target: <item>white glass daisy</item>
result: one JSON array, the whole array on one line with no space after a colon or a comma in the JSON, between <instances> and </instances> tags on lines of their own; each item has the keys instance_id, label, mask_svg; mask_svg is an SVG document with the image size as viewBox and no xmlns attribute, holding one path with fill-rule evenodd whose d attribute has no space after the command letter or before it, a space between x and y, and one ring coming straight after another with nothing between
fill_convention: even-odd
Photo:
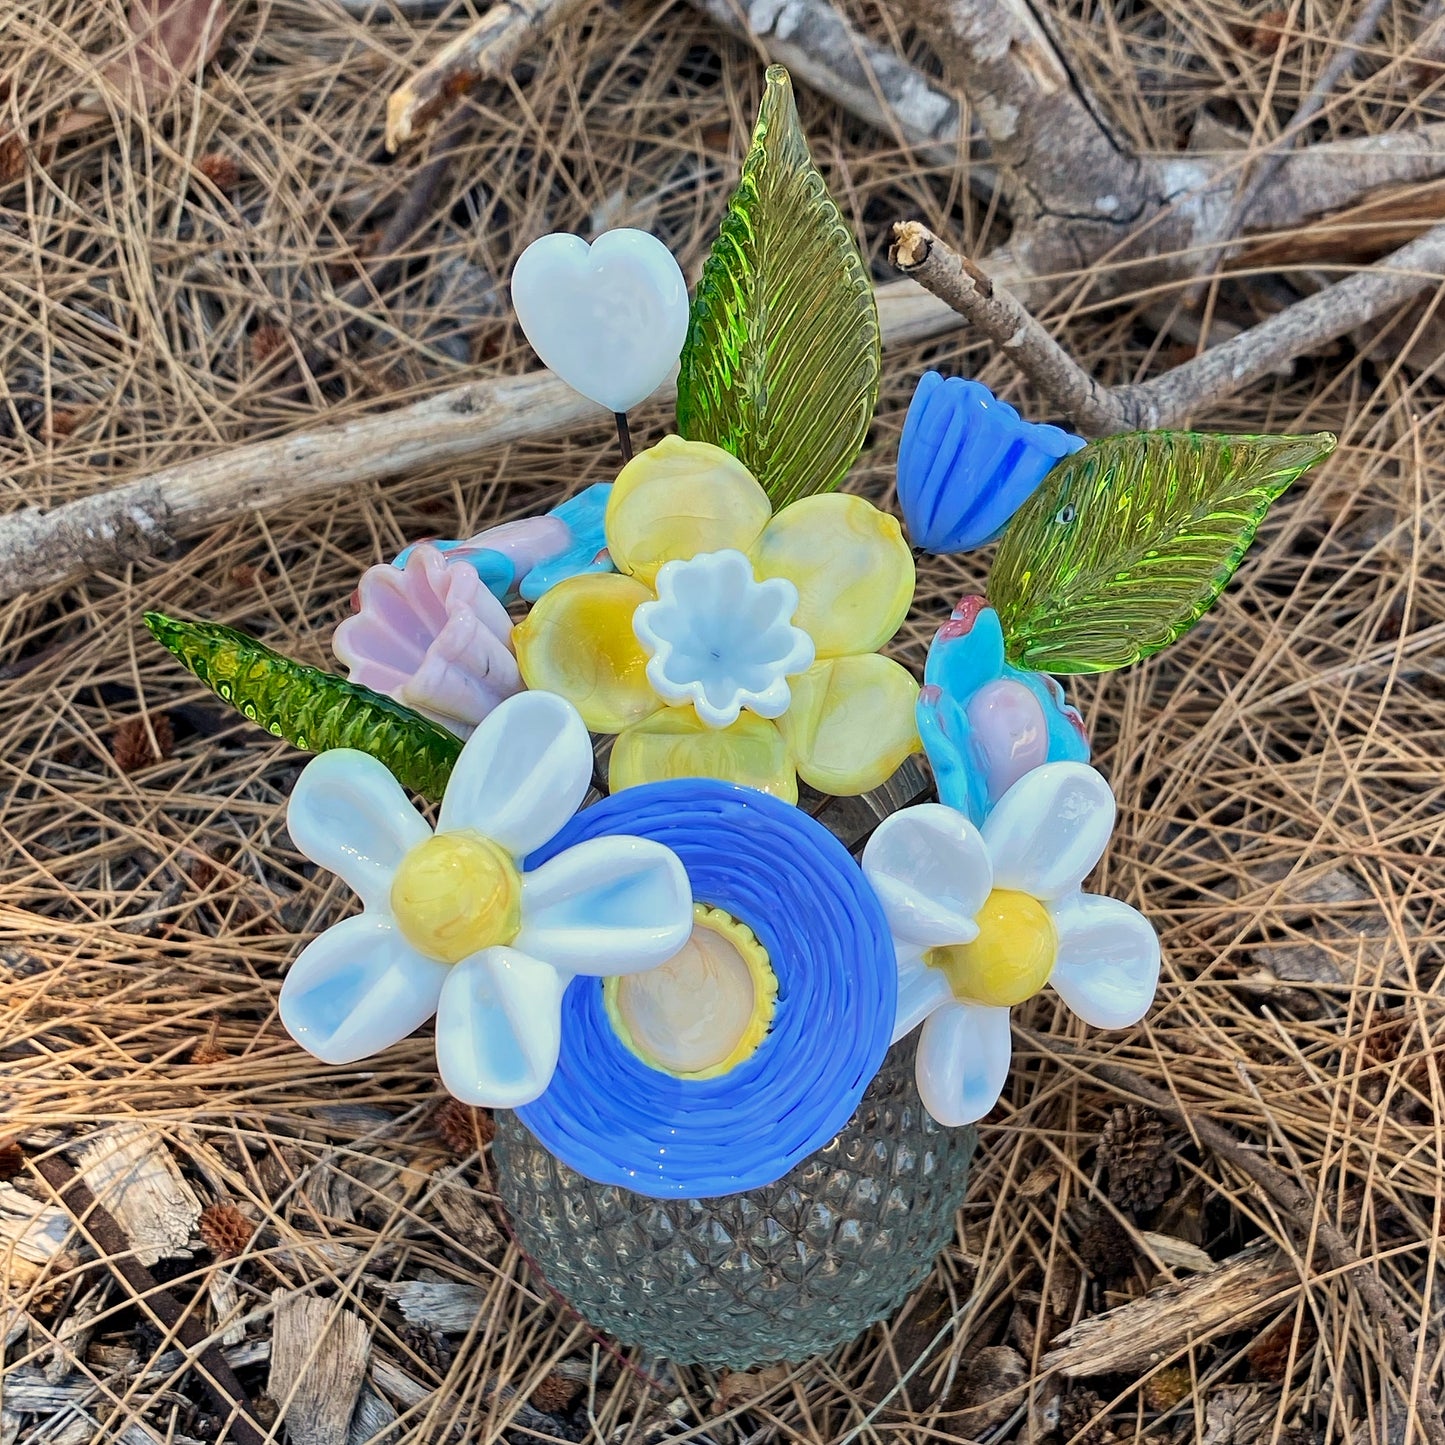
<instances>
[{"instance_id":1,"label":"white glass daisy","mask_svg":"<svg viewBox=\"0 0 1445 1445\"><path fill-rule=\"evenodd\" d=\"M527 691L503 701L466 741L450 778L434 833L384 764L349 748L322 753L306 767L292 792L288 828L300 851L340 876L360 897L365 910L322 932L298 957L283 982L279 1012L288 1031L305 1049L329 1063L351 1063L390 1046L437 1014L436 1051L443 1083L461 1101L492 1107L515 1107L538 1097L549 1084L559 1055L561 998L573 976L626 974L652 968L668 960L690 937L694 919L689 879L678 856L658 842L627 836L605 836L571 847L532 871L522 872L522 859L550 840L575 813L590 786L593 758L588 732L573 705L553 694Z\"/></svg>"},{"instance_id":2,"label":"white glass daisy","mask_svg":"<svg viewBox=\"0 0 1445 1445\"><path fill-rule=\"evenodd\" d=\"M1050 984L1077 1016L1097 1028L1122 1028L1142 1019L1156 991L1161 953L1154 929L1138 910L1114 898L1085 893L1080 885L1100 859L1113 829L1117 806L1102 774L1083 764L1058 761L1031 769L1004 794L980 830L961 813L940 803L916 806L891 815L877 829L864 852L863 868L884 907L900 966L895 1042L922 1023L916 1079L924 1104L938 1122L952 1127L976 1121L994 1107L1005 1083L1011 1055L1009 1010Z\"/></svg>"}]
</instances>

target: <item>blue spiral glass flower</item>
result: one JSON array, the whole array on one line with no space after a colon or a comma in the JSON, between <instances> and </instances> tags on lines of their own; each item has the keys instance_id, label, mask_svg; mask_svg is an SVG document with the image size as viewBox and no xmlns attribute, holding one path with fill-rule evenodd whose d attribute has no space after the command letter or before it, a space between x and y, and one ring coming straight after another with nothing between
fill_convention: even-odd
<instances>
[{"instance_id":1,"label":"blue spiral glass flower","mask_svg":"<svg viewBox=\"0 0 1445 1445\"><path fill-rule=\"evenodd\" d=\"M933 553L952 553L976 548L995 538L1059 459L1085 446L1084 439L1050 425L1025 422L1011 405L995 398L983 384L930 371L921 377L909 407L899 447L897 481L899 500L913 544Z\"/></svg>"},{"instance_id":2,"label":"blue spiral glass flower","mask_svg":"<svg viewBox=\"0 0 1445 1445\"><path fill-rule=\"evenodd\" d=\"M980 825L1009 785L1027 769L1052 761L1088 762L1090 749L1080 712L1067 703L1061 685L1048 674L1017 669L1006 662L1003 633L998 615L981 596L964 597L931 643L915 716L920 736L934 774L940 799Z\"/></svg>"},{"instance_id":3,"label":"blue spiral glass flower","mask_svg":"<svg viewBox=\"0 0 1445 1445\"><path fill-rule=\"evenodd\" d=\"M546 1149L585 1177L655 1197L713 1197L765 1186L834 1137L851 1116L888 1050L896 1009L896 960L882 908L852 856L824 827L798 808L746 787L699 778L636 786L583 810L526 863L529 868L586 839L619 834L649 837L670 846L685 864L696 900L725 910L748 926L767 950L779 986L770 1031L751 1056L718 1078L683 1079L650 1067L619 1040L608 1017L600 978L575 977L564 996L560 1059L551 1083L542 1096L516 1113Z\"/></svg>"}]
</instances>

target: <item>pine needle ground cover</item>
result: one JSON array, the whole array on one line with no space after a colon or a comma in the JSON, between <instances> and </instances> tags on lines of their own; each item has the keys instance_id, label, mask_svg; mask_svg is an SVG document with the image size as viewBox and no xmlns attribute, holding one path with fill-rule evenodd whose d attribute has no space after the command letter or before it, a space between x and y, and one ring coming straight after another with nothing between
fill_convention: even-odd
<instances>
[{"instance_id":1,"label":"pine needle ground cover","mask_svg":"<svg viewBox=\"0 0 1445 1445\"><path fill-rule=\"evenodd\" d=\"M607 433L525 445L231 520L151 563L0 605L0 1175L5 1363L0 1440L249 1439L206 1380L224 1366L264 1432L298 1441L1018 1439L1385 1442L1422 1438L1405 1402L1420 1382L1441 1389L1442 831L1445 814L1445 418L1433 292L1418 306L1193 419L1213 431L1339 433L1340 450L1274 507L1232 587L1189 637L1149 665L1077 684L1122 815L1100 887L1146 910L1164 937L1162 1000L1140 1028L1083 1045L1162 1088L1186 1120L1144 1110L1081 1067L1065 1012L1041 997L1024 1013L1009 1090L988 1122L955 1242L905 1312L830 1359L722 1378L620 1354L554 1300L513 1242L489 1184L490 1118L444 1100L422 1037L361 1072L326 1069L289 1044L274 1013L283 967L346 903L289 845L281 809L304 757L236 718L149 641L145 610L216 619L320 667L359 571L421 535L465 536L613 474ZM386 154L384 97L476 16L465 4L238 3L213 63L142 114L101 112L54 143L124 33L124 5L26 0L1 21L0 482L6 509L53 506L240 443L389 409L478 377L519 374L534 365L505 302L511 261L542 230L637 225L662 237L694 282L736 177L763 80L760 58L687 8L626 3L574 19L469 101L447 142L459 152L394 266L375 276L375 251L430 152ZM1205 113L1243 133L1275 134L1317 77L1350 16L1319 0L1286 10L1231 4L1046 8L1053 36L1135 145L1174 151ZM1391 211L1263 240L1215 286L1105 298L1081 276L1045 314L1075 356L1105 383L1144 379L1193 351L1178 325L1242 327L1398 242L1400 225L1439 213L1425 187ZM980 254L1007 238L1006 218L969 165L926 162L798 84L811 147L881 283L892 222L914 216ZM1423 10L1395 6L1314 127L1322 138L1360 137L1445 117L1444 72L1419 59ZM848 487L886 501L904 408L921 369L973 375L1027 410L1043 407L984 343L961 332L886 357L878 418ZM1193 1129L1206 1116L1287 1177L1353 1246L1410 1333L1415 1379L1405 1377L1358 1285ZM922 560L915 614L894 650L916 672L938 617L986 578L985 555ZM168 1318L116 1263L117 1237L84 1214L63 1173L82 1173L178 1316ZM853 21L927 67L898 7L855 6ZM658 407L635 418L639 446L670 428Z\"/></svg>"}]
</instances>

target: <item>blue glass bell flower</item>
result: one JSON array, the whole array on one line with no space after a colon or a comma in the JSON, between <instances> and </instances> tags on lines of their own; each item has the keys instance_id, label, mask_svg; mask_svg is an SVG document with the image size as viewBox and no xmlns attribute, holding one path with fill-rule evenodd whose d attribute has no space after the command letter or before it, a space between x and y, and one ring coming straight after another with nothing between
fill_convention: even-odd
<instances>
[{"instance_id":1,"label":"blue glass bell flower","mask_svg":"<svg viewBox=\"0 0 1445 1445\"><path fill-rule=\"evenodd\" d=\"M465 562L475 570L485 586L499 601L507 602L518 596L533 602L553 586L575 574L614 571L606 550L604 518L613 483L596 483L545 514L501 524L466 540L427 540L451 562ZM402 569L418 543L412 543L394 558L392 565Z\"/></svg>"},{"instance_id":2,"label":"blue glass bell flower","mask_svg":"<svg viewBox=\"0 0 1445 1445\"><path fill-rule=\"evenodd\" d=\"M981 383L928 371L920 378L907 414L898 454L897 491L909 534L914 545L933 553L961 552L982 546L996 537L1060 458L1081 449L1086 441L1055 426L1026 422L1010 404L997 399Z\"/></svg>"},{"instance_id":3,"label":"blue glass bell flower","mask_svg":"<svg viewBox=\"0 0 1445 1445\"><path fill-rule=\"evenodd\" d=\"M963 813L978 827L1010 786L1031 769L1049 761L1088 762L1090 749L1082 718L1066 700L1060 684L1047 674L1020 670L1006 663L1002 628L997 614L980 595L963 597L930 646L916 713L919 735L934 773L940 800Z\"/></svg>"}]
</instances>

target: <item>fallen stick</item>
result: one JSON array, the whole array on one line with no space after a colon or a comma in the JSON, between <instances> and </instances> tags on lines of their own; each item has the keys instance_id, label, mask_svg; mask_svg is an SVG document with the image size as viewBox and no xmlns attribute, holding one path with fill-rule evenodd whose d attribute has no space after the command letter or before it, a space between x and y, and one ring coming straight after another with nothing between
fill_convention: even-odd
<instances>
[{"instance_id":1,"label":"fallen stick","mask_svg":"<svg viewBox=\"0 0 1445 1445\"><path fill-rule=\"evenodd\" d=\"M897 223L890 255L900 271L921 283L997 344L1074 425L1094 436L1179 425L1198 409L1232 395L1298 357L1375 320L1441 279L1445 268L1445 224L1439 225L1385 257L1150 381L1111 388L1101 387L1078 365L1016 297L918 222Z\"/></svg>"},{"instance_id":2,"label":"fallen stick","mask_svg":"<svg viewBox=\"0 0 1445 1445\"><path fill-rule=\"evenodd\" d=\"M895 135L931 164L954 167L960 161L959 104L955 96L891 49L886 49L859 31L826 0L688 0L695 8L724 30L762 50L770 62L786 65L796 81L801 81L886 135Z\"/></svg>"},{"instance_id":3,"label":"fallen stick","mask_svg":"<svg viewBox=\"0 0 1445 1445\"><path fill-rule=\"evenodd\" d=\"M611 414L577 394L548 371L469 383L404 407L240 447L186 462L45 512L27 508L0 519L0 597L10 597L156 556L179 540L239 516L434 465L473 457L496 447L613 425ZM953 330L959 325L956 314L909 280L879 287L877 297L885 346L902 346ZM669 400L676 383L669 383L657 396Z\"/></svg>"},{"instance_id":4,"label":"fallen stick","mask_svg":"<svg viewBox=\"0 0 1445 1445\"><path fill-rule=\"evenodd\" d=\"M551 30L592 2L587 0L504 0L444 47L388 97L385 145L391 151L397 150L481 81L495 77L508 70L520 54Z\"/></svg>"},{"instance_id":5,"label":"fallen stick","mask_svg":"<svg viewBox=\"0 0 1445 1445\"><path fill-rule=\"evenodd\" d=\"M1256 1244L1225 1260L1211 1270L1182 1282L1166 1284L1117 1308L1082 1320L1056 1338L1038 1366L1042 1372L1057 1372L1072 1378L1112 1373L1152 1370L1219 1332L1231 1332L1283 1306L1298 1293L1301 1283L1298 1269L1273 1244Z\"/></svg>"}]
</instances>

